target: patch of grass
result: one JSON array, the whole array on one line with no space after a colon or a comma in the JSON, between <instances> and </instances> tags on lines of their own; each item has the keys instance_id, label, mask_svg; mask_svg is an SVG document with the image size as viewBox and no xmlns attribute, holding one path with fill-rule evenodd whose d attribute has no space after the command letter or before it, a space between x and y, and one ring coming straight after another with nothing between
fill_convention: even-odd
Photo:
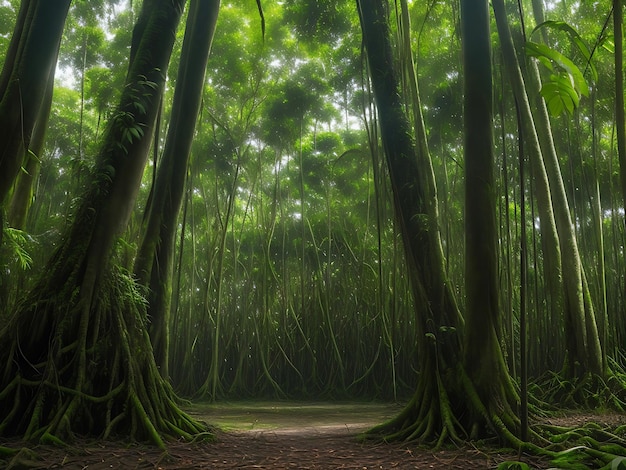
<instances>
[{"instance_id":1,"label":"patch of grass","mask_svg":"<svg viewBox=\"0 0 626 470\"><path fill-rule=\"evenodd\" d=\"M349 428L366 428L377 424L390 418L401 409L400 405L393 403L367 402L316 402L284 401L235 401L212 403L202 402L190 404L186 409L189 414L199 419L217 426L226 431L242 431L311 428L335 426L345 426Z\"/></svg>"}]
</instances>

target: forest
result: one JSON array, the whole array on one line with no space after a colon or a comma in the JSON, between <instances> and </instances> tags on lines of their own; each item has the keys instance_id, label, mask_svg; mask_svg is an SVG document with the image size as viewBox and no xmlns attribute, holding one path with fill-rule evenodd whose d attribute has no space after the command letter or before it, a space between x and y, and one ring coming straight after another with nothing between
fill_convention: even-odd
<instances>
[{"instance_id":1,"label":"forest","mask_svg":"<svg viewBox=\"0 0 626 470\"><path fill-rule=\"evenodd\" d=\"M193 403L235 403L245 400L396 403L393 413L359 433L360 441L439 449L471 445L510 450L497 468L617 468L626 468L626 151L622 0L355 0L243 0L2 0L0 10L0 465L37 469L27 447L66 448L81 439L146 443L164 452L176 441L216 443L222 432L190 411ZM555 425L555 416L589 416Z\"/></svg>"}]
</instances>

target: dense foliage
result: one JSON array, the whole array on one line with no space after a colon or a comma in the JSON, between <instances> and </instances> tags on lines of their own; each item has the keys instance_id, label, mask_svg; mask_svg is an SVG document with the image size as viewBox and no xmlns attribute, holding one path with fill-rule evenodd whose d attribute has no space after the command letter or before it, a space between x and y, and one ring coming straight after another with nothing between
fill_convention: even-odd
<instances>
[{"instance_id":1,"label":"dense foliage","mask_svg":"<svg viewBox=\"0 0 626 470\"><path fill-rule=\"evenodd\" d=\"M219 395L344 395L389 396L410 391L414 383L415 343L410 294L406 282L398 235L392 225L389 192L377 142L371 94L364 73L356 11L347 3L290 1L282 5L264 5L267 29L263 38L258 12L245 6L223 4L208 70L200 119L197 127L179 238L172 321L173 382L187 395L217 389ZM3 274L2 294L7 311L41 265L57 231L68 222L72 204L92 164L92 154L120 88L129 44L129 30L138 4L75 2L63 40L52 109L35 198L24 232L6 231L2 255L11 260ZM614 128L611 34L597 18L607 18L611 7L598 3L573 7L558 6L546 12L546 19L568 22L593 55L587 63L565 28L550 28L548 45L578 64L589 91L576 108L553 117L553 129L587 276L602 324L609 357L621 363L623 333L623 229ZM439 192L447 272L462 299L463 295L461 72L459 65L458 11L453 6L413 4L414 46L428 135ZM505 336L510 365L515 370L518 355L519 255L520 212L515 113L505 77L495 76L497 99L496 142L500 227L500 265ZM566 333L555 325L544 291L540 226L533 222L532 193L528 220L530 370L533 377L562 366ZM135 218L119 250L122 257L130 261L138 237L139 222L150 187L152 168L148 167ZM7 3L1 7L6 39L16 12L16 5ZM534 25L529 5L524 23L528 37L541 43ZM167 129L169 102L165 99L160 133ZM494 62L500 63L498 43L494 40ZM170 91L175 87L175 73L169 73ZM215 389L201 386L215 380Z\"/></svg>"},{"instance_id":2,"label":"dense foliage","mask_svg":"<svg viewBox=\"0 0 626 470\"><path fill-rule=\"evenodd\" d=\"M173 385L183 395L214 399L239 396L305 397L395 397L413 392L416 382L418 339L401 237L393 222L392 197L378 137L377 117L363 54L358 14L350 2L292 0L287 2L264 2L265 32L254 4L223 3L208 65L199 119L196 126L183 206L178 225L170 326L170 374ZM546 6L544 27L534 29L539 21L530 2L520 2L525 11L510 10L510 25L522 64L537 56L544 83L541 93L546 99L573 225L607 361L618 369L624 362L625 319L624 204L621 195L615 126L612 30L607 26L612 2L556 2ZM141 2L73 1L62 42L49 124L26 226L5 225L0 254L4 265L0 280L0 315L7 317L42 268L59 235L70 222L75 202L94 169L94 155L123 86L132 28ZM542 234L533 187L527 180L522 198L518 155L518 119L497 36L492 41L494 68L496 186L499 239L499 301L502 311L501 340L512 377L519 377L520 337L520 244L525 233L527 268L528 371L536 379L562 370L569 343L561 312L552 310ZM414 2L410 4L412 46L438 194L446 273L463 307L464 284L462 75L458 9L455 2ZM115 250L121 264L130 270L142 235L142 220L166 137L179 58L173 53L157 134L131 222ZM5 51L19 4L14 1L0 4L0 48Z\"/></svg>"}]
</instances>

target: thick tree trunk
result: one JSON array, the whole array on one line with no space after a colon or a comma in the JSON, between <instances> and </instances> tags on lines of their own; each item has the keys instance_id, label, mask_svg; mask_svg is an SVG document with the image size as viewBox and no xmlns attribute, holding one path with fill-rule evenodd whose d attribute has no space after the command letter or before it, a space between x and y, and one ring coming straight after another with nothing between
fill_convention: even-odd
<instances>
[{"instance_id":1,"label":"thick tree trunk","mask_svg":"<svg viewBox=\"0 0 626 470\"><path fill-rule=\"evenodd\" d=\"M147 287L148 303L149 329L156 359L164 378L169 376L168 367L169 334L168 330L174 251L174 240L185 183L190 152L201 102L206 67L220 4L220 0L192 0L188 17L180 64L177 78L172 111L164 152L158 170L151 203L148 211L146 227L135 264L135 273L140 284Z\"/></svg>"},{"instance_id":2,"label":"thick tree trunk","mask_svg":"<svg viewBox=\"0 0 626 470\"><path fill-rule=\"evenodd\" d=\"M72 225L35 287L23 301L15 314L0 334L1 343L8 346L0 352L0 363L3 367L0 379L0 435L18 435L25 439L57 442L75 433L104 436L124 434L134 439L150 439L163 447L162 434L188 437L202 429L176 407L173 391L159 375L146 329L144 304L131 277L111 261L115 239L125 228L143 172L177 27L185 0L144 0L139 20L133 34L133 46L126 83L118 108L107 128L91 183L78 208Z\"/></svg>"},{"instance_id":3,"label":"thick tree trunk","mask_svg":"<svg viewBox=\"0 0 626 470\"><path fill-rule=\"evenodd\" d=\"M517 399L503 368L489 384L496 389L495 393L484 393L485 377L478 390L463 366L462 338L464 326L449 283L445 276L443 259L436 220L432 220L433 211L429 206L437 202L431 199L424 172L428 170L419 165L413 133L404 110L398 76L395 70L386 0L360 0L358 4L365 48L377 107L379 113L382 140L393 188L396 219L403 236L404 246L416 308L416 328L419 351L420 371L417 389L411 401L397 417L371 430L369 435L382 435L386 440L399 439L442 443L448 439L459 441L473 433L477 436L490 433L501 435L513 442L518 442L512 433L519 426L508 401ZM502 356L496 333L496 325L486 325L493 330L494 340L480 361ZM490 322L493 315L484 320Z\"/></svg>"},{"instance_id":4,"label":"thick tree trunk","mask_svg":"<svg viewBox=\"0 0 626 470\"><path fill-rule=\"evenodd\" d=\"M462 322L458 308L443 269L443 261L436 229L436 221L430 220L429 205L435 202L425 194L423 171L418 165L415 143L411 126L405 112L399 88L399 79L394 69L392 50L384 0L361 0L359 3L364 40L380 122L383 145L392 183L397 221L400 226L404 241L406 254L413 281L420 325L423 331L418 332L423 336L427 333L439 335L439 326L462 328ZM450 335L452 344L450 362L456 362L459 343L458 332Z\"/></svg>"},{"instance_id":5,"label":"thick tree trunk","mask_svg":"<svg viewBox=\"0 0 626 470\"><path fill-rule=\"evenodd\" d=\"M33 201L34 193L34 185L37 180L41 164L41 160L52 102L54 86L54 78L56 70L56 59L54 64L51 68L49 74L44 99L41 105L25 160L24 167L17 177L11 199L8 216L8 222L10 226L19 229L25 229L27 216Z\"/></svg>"},{"instance_id":6,"label":"thick tree trunk","mask_svg":"<svg viewBox=\"0 0 626 470\"><path fill-rule=\"evenodd\" d=\"M465 277L466 293L464 363L468 376L474 385L481 401L489 406L497 404L492 411L497 412L500 405L504 414L513 415L512 405L516 404L517 399L500 346L501 333L499 300L497 256L496 187L494 171L491 55L488 0L461 0L464 84L465 188Z\"/></svg>"},{"instance_id":7,"label":"thick tree trunk","mask_svg":"<svg viewBox=\"0 0 626 470\"><path fill-rule=\"evenodd\" d=\"M0 205L4 204L24 159L25 152L29 147L32 132L44 97L50 70L56 60L58 47L71 0L57 0L53 1L29 1L23 5L18 16L18 21L24 21L16 26L0 81L0 122Z\"/></svg>"}]
</instances>

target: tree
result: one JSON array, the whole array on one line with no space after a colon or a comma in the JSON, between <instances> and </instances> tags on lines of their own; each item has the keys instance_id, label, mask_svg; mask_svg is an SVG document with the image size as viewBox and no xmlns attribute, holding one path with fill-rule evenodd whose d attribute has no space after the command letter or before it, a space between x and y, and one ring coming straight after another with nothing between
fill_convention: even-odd
<instances>
[{"instance_id":1,"label":"tree","mask_svg":"<svg viewBox=\"0 0 626 470\"><path fill-rule=\"evenodd\" d=\"M48 124L53 95L54 85L54 77L56 69L56 62L55 60L50 69L44 96L34 128L30 144L25 157L24 167L16 179L11 199L8 216L8 221L10 226L21 230L25 229L26 219L34 197L34 184L38 177L41 164L42 153Z\"/></svg>"},{"instance_id":2,"label":"tree","mask_svg":"<svg viewBox=\"0 0 626 470\"><path fill-rule=\"evenodd\" d=\"M499 308L495 176L494 171L491 50L489 5L487 1L461 0L461 30L463 46L464 96L465 242L465 284L466 290L464 352L463 358L465 370L488 414L484 417L476 416L474 420L480 423L486 418L488 423L499 416L508 430L515 431L519 430L519 422L515 415L515 408L519 400L508 371L501 348L501 316Z\"/></svg>"},{"instance_id":3,"label":"tree","mask_svg":"<svg viewBox=\"0 0 626 470\"><path fill-rule=\"evenodd\" d=\"M108 124L92 176L69 227L38 280L0 332L2 372L0 378L0 434L21 436L25 439L58 442L71 437L73 433L107 436L123 433L137 439L149 439L163 447L162 435L190 436L204 428L183 413L176 404L173 392L158 372L146 328L145 305L134 281L115 261L115 240L125 228L138 189L150 144L177 27L185 2L181 0L145 0L134 28L126 84L116 111Z\"/></svg>"},{"instance_id":4,"label":"tree","mask_svg":"<svg viewBox=\"0 0 626 470\"><path fill-rule=\"evenodd\" d=\"M168 378L169 313L172 291L171 287L174 253L174 241L179 213L183 197L190 153L194 134L196 119L200 108L206 68L211 44L216 25L220 0L191 0L178 74L167 138L149 205L145 215L146 227L135 263L135 273L139 283L147 288L148 312L150 319L150 334L157 362L161 368L162 377Z\"/></svg>"},{"instance_id":5,"label":"tree","mask_svg":"<svg viewBox=\"0 0 626 470\"><path fill-rule=\"evenodd\" d=\"M569 378L576 378L583 373L589 373L603 378L605 374L599 338L594 312L581 261L576 237L552 136L546 104L539 92L539 74L535 64L529 64L528 81L524 80L516 55L502 0L494 0L493 7L502 47L505 65L520 112L524 135L532 162L533 178L537 195L546 253L550 255L546 262L553 274L554 284L560 285L563 293L554 292L556 299L563 298L562 308L568 329L573 332L568 342L568 362L566 372ZM531 107L526 86L532 86L535 106Z\"/></svg>"},{"instance_id":6,"label":"tree","mask_svg":"<svg viewBox=\"0 0 626 470\"><path fill-rule=\"evenodd\" d=\"M416 310L417 339L419 346L420 375L414 397L397 417L371 430L370 434L383 435L385 439L416 439L420 441L442 443L449 439L459 442L466 436L477 437L491 433L504 437L512 443L520 444L514 434L519 428L519 422L512 411L517 399L500 350L497 302L494 298L495 267L493 195L488 172L492 170L490 95L489 76L489 19L487 2L462 2L462 18L465 53L467 62L466 91L466 104L471 106L465 119L477 118L476 122L466 122L466 130L479 133L475 136L468 136L466 153L473 168L468 169L468 191L475 190L477 194L467 210L467 217L474 217L476 211L486 211L477 224L467 222L471 247L480 249L477 256L487 256L490 267L486 281L469 283L468 307L471 311L466 325L462 319L444 270L437 220L432 217L434 200L427 196L427 174L418 164L416 148L399 90L399 81L393 59L386 2L379 0L360 0L358 4L364 41L375 98L380 118L381 136L393 189L396 217L403 239ZM470 261L467 272L475 276L477 261ZM408 27L405 14L402 27Z\"/></svg>"},{"instance_id":7,"label":"tree","mask_svg":"<svg viewBox=\"0 0 626 470\"><path fill-rule=\"evenodd\" d=\"M624 84L623 41L623 0L613 0L613 25L615 49L614 54L615 90L615 121L618 156L620 167L620 179L623 201L626 206L626 126L624 102Z\"/></svg>"},{"instance_id":8,"label":"tree","mask_svg":"<svg viewBox=\"0 0 626 470\"><path fill-rule=\"evenodd\" d=\"M31 136L41 108L51 70L54 66L65 21L71 0L64 0L56 2L42 2L30 0L24 0L21 4L15 27L0 79L0 140L3 144L0 150L0 205L4 204L24 159L25 153L29 147Z\"/></svg>"}]
</instances>

